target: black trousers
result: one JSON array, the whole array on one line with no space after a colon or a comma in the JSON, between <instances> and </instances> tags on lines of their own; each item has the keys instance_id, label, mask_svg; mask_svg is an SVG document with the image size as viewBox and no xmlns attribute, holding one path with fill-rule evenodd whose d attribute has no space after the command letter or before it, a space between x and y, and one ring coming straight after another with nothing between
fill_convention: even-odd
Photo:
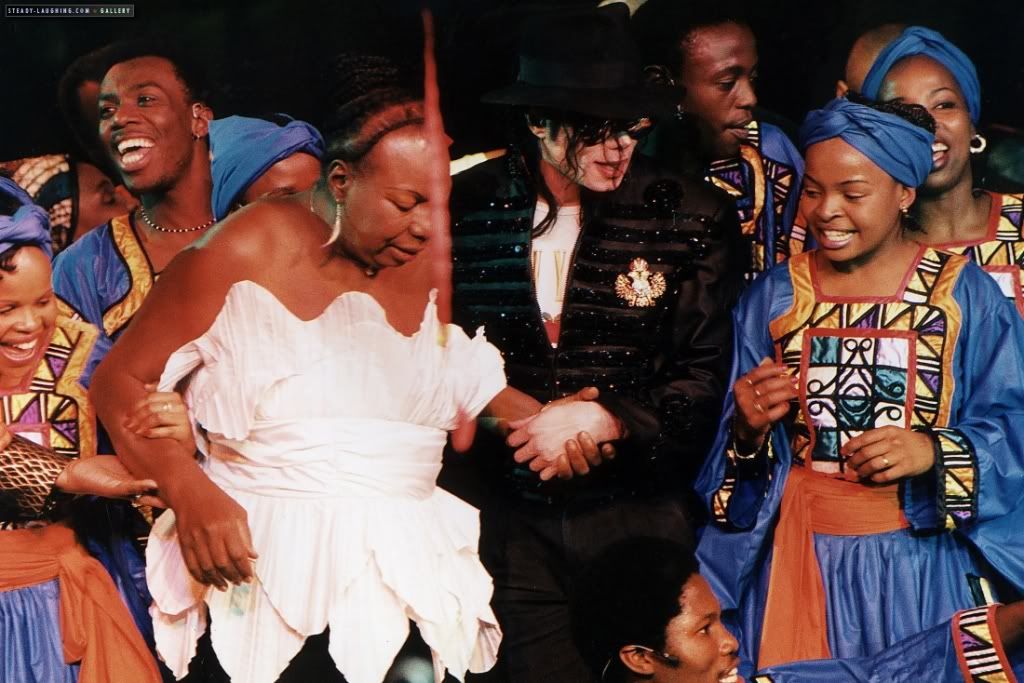
<instances>
[{"instance_id":1,"label":"black trousers","mask_svg":"<svg viewBox=\"0 0 1024 683\"><path fill-rule=\"evenodd\" d=\"M337 669L328 651L329 629L323 633L308 638L301 649L278 679L276 683L346 683L346 679ZM197 643L197 654L190 664L189 673L182 683L231 683L229 676L223 671L212 648L208 629ZM431 655L429 647L423 642L415 625L410 623L410 636L397 657L396 662L404 657L421 657L430 663ZM391 670L387 680L402 683L407 679ZM446 682L456 683L454 678L446 675ZM372 619L372 615L366 615L367 619Z\"/></svg>"},{"instance_id":2,"label":"black trousers","mask_svg":"<svg viewBox=\"0 0 1024 683\"><path fill-rule=\"evenodd\" d=\"M494 672L469 679L479 683L540 683L548 681L560 683L591 683L595 678L577 650L571 632L569 605L576 581L586 564L604 549L618 541L637 536L664 537L693 547L692 524L682 495L663 495L655 497L628 496L609 500L578 500L556 505L516 499L492 505L482 512L480 556L494 579L495 591L492 603L503 631L503 640Z\"/></svg>"}]
</instances>

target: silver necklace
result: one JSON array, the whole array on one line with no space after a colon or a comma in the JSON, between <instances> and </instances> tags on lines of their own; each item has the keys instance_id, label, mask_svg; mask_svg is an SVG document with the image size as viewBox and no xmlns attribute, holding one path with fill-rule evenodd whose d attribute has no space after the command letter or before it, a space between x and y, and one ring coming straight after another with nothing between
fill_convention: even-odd
<instances>
[{"instance_id":1,"label":"silver necklace","mask_svg":"<svg viewBox=\"0 0 1024 683\"><path fill-rule=\"evenodd\" d=\"M208 221L198 226L187 228L166 228L155 223L150 217L143 206L139 205L139 212L144 222L152 229L159 232L168 233L187 233L202 230L208 228L215 223L216 219L212 218Z\"/></svg>"}]
</instances>

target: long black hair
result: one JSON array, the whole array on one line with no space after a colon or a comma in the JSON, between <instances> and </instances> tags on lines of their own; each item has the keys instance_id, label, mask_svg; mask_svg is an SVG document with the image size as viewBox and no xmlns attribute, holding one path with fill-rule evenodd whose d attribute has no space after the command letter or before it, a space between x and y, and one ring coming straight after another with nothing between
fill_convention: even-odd
<instances>
[{"instance_id":1,"label":"long black hair","mask_svg":"<svg viewBox=\"0 0 1024 683\"><path fill-rule=\"evenodd\" d=\"M522 173L532 191L548 205L547 215L532 229L532 237L538 237L548 232L557 220L559 204L541 174L541 163L546 163L541 159L539 139L530 131L530 126L545 126L550 136L566 135L566 157L565 162L571 174L578 174L580 170L577 155L584 145L579 132L571 123L580 116L565 112L542 108L515 107L511 111L512 148L510 152L519 158L513 161L520 164ZM580 185L581 214L580 222L583 226L593 215L599 194Z\"/></svg>"}]
</instances>

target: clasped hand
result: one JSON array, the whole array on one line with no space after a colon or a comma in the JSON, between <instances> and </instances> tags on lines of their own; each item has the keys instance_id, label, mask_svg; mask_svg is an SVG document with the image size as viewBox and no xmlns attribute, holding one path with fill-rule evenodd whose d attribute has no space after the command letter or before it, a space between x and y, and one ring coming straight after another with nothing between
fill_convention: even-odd
<instances>
[{"instance_id":1,"label":"clasped hand","mask_svg":"<svg viewBox=\"0 0 1024 683\"><path fill-rule=\"evenodd\" d=\"M620 422L596 401L600 393L596 387L587 387L569 396L550 402L534 415L508 423L511 433L507 439L508 445L516 449L514 459L520 463L528 463L531 470L538 473L542 481L557 476L564 479L586 474L594 467L615 457L615 448L610 442L623 437Z\"/></svg>"}]
</instances>

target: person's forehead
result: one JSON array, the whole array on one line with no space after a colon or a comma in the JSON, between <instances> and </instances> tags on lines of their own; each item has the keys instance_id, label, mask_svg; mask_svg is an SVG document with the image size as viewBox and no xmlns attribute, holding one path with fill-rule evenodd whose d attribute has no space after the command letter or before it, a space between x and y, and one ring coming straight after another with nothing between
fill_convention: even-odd
<instances>
[{"instance_id":1,"label":"person's forehead","mask_svg":"<svg viewBox=\"0 0 1024 683\"><path fill-rule=\"evenodd\" d=\"M101 92L105 93L115 87L122 88L128 88L139 87L144 84L151 83L166 89L178 88L184 90L184 85L180 80L172 62L164 57L154 56L141 56L117 63L108 70L101 85Z\"/></svg>"},{"instance_id":2,"label":"person's forehead","mask_svg":"<svg viewBox=\"0 0 1024 683\"><path fill-rule=\"evenodd\" d=\"M889 71L886 75L886 80L891 80L905 78L939 80L949 81L955 83L955 79L952 74L942 63L927 55L920 54L906 57L898 61Z\"/></svg>"},{"instance_id":3,"label":"person's forehead","mask_svg":"<svg viewBox=\"0 0 1024 683\"><path fill-rule=\"evenodd\" d=\"M719 604L708 583L700 574L694 574L684 584L679 597L681 608L679 618L685 622L701 620L710 614L717 613L719 609Z\"/></svg>"},{"instance_id":4,"label":"person's forehead","mask_svg":"<svg viewBox=\"0 0 1024 683\"><path fill-rule=\"evenodd\" d=\"M686 43L688 61L707 65L736 58L743 53L755 53L756 47L754 35L748 27L730 22L710 26L700 27L691 32Z\"/></svg>"}]
</instances>

